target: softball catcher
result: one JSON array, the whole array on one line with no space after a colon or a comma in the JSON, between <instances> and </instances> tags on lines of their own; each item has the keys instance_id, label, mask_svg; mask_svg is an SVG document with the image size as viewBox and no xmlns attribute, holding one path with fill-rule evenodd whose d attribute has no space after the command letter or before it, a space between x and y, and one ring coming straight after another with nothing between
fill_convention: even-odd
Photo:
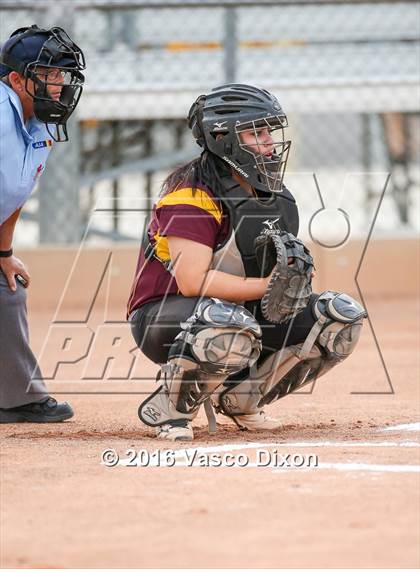
<instances>
[{"instance_id":1,"label":"softball catcher","mask_svg":"<svg viewBox=\"0 0 420 569\"><path fill-rule=\"evenodd\" d=\"M203 150L199 157L174 171L166 180L152 214L140 253L128 308L128 315L136 343L146 356L161 366L157 389L139 406L139 418L145 424L156 428L158 438L173 440L193 440L192 423L201 405L205 407L211 431L216 427L212 409L229 416L242 430L275 430L281 423L265 414L265 406L313 381L346 358L355 348L366 313L361 305L344 293L326 291L319 295L312 293L313 260L308 249L297 237L299 226L297 204L283 181L291 141L286 139L287 118L276 98L263 89L241 84L228 84L213 89L209 94L199 96L190 109L188 122L196 141Z\"/></svg>"}]
</instances>

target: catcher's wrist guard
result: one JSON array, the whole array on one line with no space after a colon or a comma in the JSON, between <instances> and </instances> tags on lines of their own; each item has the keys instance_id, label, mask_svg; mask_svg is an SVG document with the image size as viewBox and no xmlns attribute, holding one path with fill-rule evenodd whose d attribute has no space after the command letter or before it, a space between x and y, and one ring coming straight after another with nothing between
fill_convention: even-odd
<instances>
[{"instance_id":1,"label":"catcher's wrist guard","mask_svg":"<svg viewBox=\"0 0 420 569\"><path fill-rule=\"evenodd\" d=\"M270 229L265 229L255 240L255 253L263 277L271 276L266 292L261 300L261 308L264 317L271 322L280 323L287 321L307 306L312 291L311 280L314 267L313 259L305 245L291 233Z\"/></svg>"}]
</instances>

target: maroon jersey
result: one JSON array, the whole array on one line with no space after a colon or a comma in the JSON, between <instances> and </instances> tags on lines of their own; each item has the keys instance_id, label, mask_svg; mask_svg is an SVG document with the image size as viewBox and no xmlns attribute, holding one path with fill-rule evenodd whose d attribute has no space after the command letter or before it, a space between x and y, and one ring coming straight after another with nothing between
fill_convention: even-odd
<instances>
[{"instance_id":1,"label":"maroon jersey","mask_svg":"<svg viewBox=\"0 0 420 569\"><path fill-rule=\"evenodd\" d=\"M172 236L185 238L205 245L215 250L227 237L229 230L229 218L223 213L221 205L210 190L197 188L194 192L191 187L184 187L169 193L161 197L154 206L148 229L148 237L153 250L153 255L145 259L145 250L141 247L135 276L128 304L128 314L145 303L158 300L169 294L180 294L175 278L168 269L171 261L167 237Z\"/></svg>"}]
</instances>

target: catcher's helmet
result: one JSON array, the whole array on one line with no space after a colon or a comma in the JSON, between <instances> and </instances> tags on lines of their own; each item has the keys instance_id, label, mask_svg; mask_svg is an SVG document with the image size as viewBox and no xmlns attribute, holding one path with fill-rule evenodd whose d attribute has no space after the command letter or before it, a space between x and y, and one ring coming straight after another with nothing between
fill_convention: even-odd
<instances>
[{"instance_id":1,"label":"catcher's helmet","mask_svg":"<svg viewBox=\"0 0 420 569\"><path fill-rule=\"evenodd\" d=\"M0 52L0 76L6 76L14 70L26 78L26 90L32 97L34 101L34 113L37 119L47 124L57 124L56 136L49 130L52 137L56 140L62 141L68 139L66 125L68 119L75 109L81 94L85 77L81 72L85 67L85 60L82 50L76 45L62 28L54 27L47 29L41 29L37 25L16 29L3 45ZM60 87L59 98L53 98L48 91L52 86ZM28 80L33 80L35 88L33 92L28 90ZM62 135L58 128L62 126Z\"/></svg>"},{"instance_id":2,"label":"catcher's helmet","mask_svg":"<svg viewBox=\"0 0 420 569\"><path fill-rule=\"evenodd\" d=\"M215 88L207 95L200 95L190 109L188 119L190 128L198 144L221 158L252 186L257 189L270 192L281 192L284 173L291 141L284 139L284 128L288 126L287 118L276 98L264 89L242 84L227 84ZM268 155L258 142L258 131L269 129L273 137L272 149ZM242 140L240 134L246 132L253 133L255 142L245 144Z\"/></svg>"}]
</instances>

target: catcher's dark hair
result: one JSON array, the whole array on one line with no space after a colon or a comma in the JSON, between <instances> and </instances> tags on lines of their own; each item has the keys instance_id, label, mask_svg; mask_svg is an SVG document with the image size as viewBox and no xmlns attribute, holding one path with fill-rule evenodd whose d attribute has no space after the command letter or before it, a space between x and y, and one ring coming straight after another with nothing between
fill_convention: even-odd
<instances>
[{"instance_id":1,"label":"catcher's dark hair","mask_svg":"<svg viewBox=\"0 0 420 569\"><path fill-rule=\"evenodd\" d=\"M179 167L164 180L160 194L160 196L166 195L183 187L192 187L194 196L197 189L207 188L213 192L216 196L222 196L224 192L221 177L229 173L229 169L221 159L207 150L204 150L200 156Z\"/></svg>"}]
</instances>

